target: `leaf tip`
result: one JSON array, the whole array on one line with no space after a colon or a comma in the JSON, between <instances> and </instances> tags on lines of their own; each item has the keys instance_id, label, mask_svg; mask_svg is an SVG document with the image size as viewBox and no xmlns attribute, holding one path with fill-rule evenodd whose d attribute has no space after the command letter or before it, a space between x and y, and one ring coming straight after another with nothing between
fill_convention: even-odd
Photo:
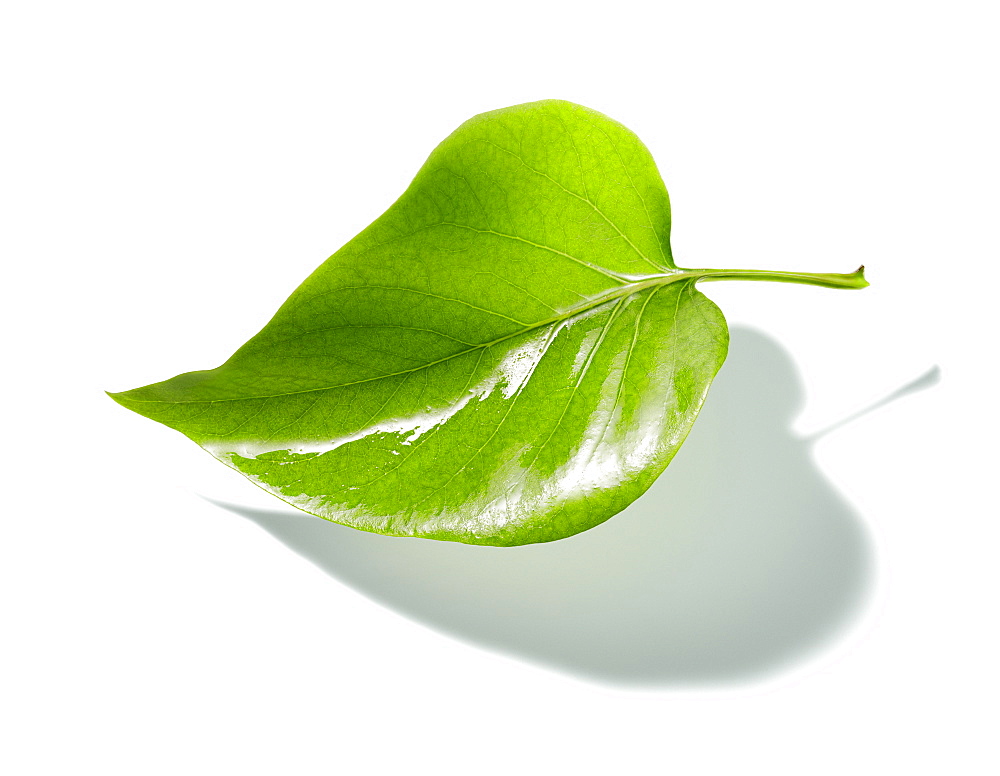
<instances>
[{"instance_id":1,"label":"leaf tip","mask_svg":"<svg viewBox=\"0 0 1000 776\"><path fill-rule=\"evenodd\" d=\"M132 409L127 402L127 395L131 392L127 391L117 392L103 391L106 395L118 404L129 409Z\"/></svg>"}]
</instances>

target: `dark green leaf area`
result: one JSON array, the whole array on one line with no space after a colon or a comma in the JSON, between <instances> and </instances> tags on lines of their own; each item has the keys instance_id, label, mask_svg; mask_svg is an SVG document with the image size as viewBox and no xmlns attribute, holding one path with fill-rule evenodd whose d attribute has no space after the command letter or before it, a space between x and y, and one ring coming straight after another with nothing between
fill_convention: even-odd
<instances>
[{"instance_id":1,"label":"dark green leaf area","mask_svg":"<svg viewBox=\"0 0 1000 776\"><path fill-rule=\"evenodd\" d=\"M648 151L630 131L598 113L566 102L545 101L488 113L468 121L434 151L406 192L382 217L320 267L281 308L266 328L239 350L222 369L129 392L135 400L164 401L247 399L309 391L405 372L566 315L641 278L670 271L668 197ZM172 411L164 421L188 414Z\"/></svg>"},{"instance_id":2,"label":"dark green leaf area","mask_svg":"<svg viewBox=\"0 0 1000 776\"><path fill-rule=\"evenodd\" d=\"M707 388L724 358L727 334L720 311L688 282L644 290L455 360L462 364L438 365L419 375L394 378L395 400L407 406L430 395L428 385L458 385L459 391L449 396L436 395L437 402L422 414L380 421L346 438L337 438L333 427L322 443L304 441L287 449L262 451L260 444L205 444L213 453L289 503L311 512L367 531L496 545L511 545L559 539L588 529L614 515L646 489L667 464L691 427ZM318 403L297 421L305 430L324 426L323 413ZM455 370L460 368L464 381L455 381ZM440 380L437 370L449 372Z\"/></svg>"}]
</instances>

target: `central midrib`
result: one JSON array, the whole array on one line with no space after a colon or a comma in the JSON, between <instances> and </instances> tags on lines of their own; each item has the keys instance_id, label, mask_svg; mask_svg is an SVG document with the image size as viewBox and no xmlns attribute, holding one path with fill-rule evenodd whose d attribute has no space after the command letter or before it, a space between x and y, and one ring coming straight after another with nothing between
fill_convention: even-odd
<instances>
[{"instance_id":1,"label":"central midrib","mask_svg":"<svg viewBox=\"0 0 1000 776\"><path fill-rule=\"evenodd\" d=\"M667 274L653 276L621 286L570 309L561 314L539 321L514 332L491 341L478 344L436 360L409 369L388 373L350 382L280 393L252 396L245 396L217 399L199 399L174 401L157 399L135 399L122 397L127 401L133 403L192 404L206 404L270 399L338 389L417 372L479 350L483 350L540 328L570 319L609 302L640 292L646 289L686 280L697 280L699 273L681 270Z\"/></svg>"}]
</instances>

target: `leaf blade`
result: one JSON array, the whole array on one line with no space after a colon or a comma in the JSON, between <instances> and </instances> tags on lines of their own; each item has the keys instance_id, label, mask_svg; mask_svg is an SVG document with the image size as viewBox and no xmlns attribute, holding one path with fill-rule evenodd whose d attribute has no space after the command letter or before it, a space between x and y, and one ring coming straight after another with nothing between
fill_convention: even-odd
<instances>
[{"instance_id":1,"label":"leaf blade","mask_svg":"<svg viewBox=\"0 0 1000 776\"><path fill-rule=\"evenodd\" d=\"M519 544L563 538L596 525L622 509L649 486L683 442L725 353L728 334L721 314L674 265L669 250L669 200L650 155L632 133L604 116L572 104L548 100L484 114L465 123L435 150L403 196L385 214L313 273L261 331L220 367L111 396L123 405L181 431L260 485L303 510L365 530L483 544Z\"/></svg>"}]
</instances>

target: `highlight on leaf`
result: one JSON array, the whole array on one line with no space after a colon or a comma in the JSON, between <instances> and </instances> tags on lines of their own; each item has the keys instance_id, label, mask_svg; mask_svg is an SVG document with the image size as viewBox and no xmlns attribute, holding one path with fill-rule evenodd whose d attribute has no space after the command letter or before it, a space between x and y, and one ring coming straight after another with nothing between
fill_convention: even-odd
<instances>
[{"instance_id":1,"label":"highlight on leaf","mask_svg":"<svg viewBox=\"0 0 1000 776\"><path fill-rule=\"evenodd\" d=\"M727 351L728 331L721 311L695 287L700 280L768 280L844 288L864 288L863 268L848 274L678 268L671 253L668 194L649 152L631 131L600 113L566 101L546 100L485 113L463 124L434 150L407 190L381 217L322 264L288 299L265 327L222 365L110 396L126 408L174 428L275 496L311 514L369 532L502 546L557 540L587 530L620 512L647 489L684 442Z\"/></svg>"}]
</instances>

